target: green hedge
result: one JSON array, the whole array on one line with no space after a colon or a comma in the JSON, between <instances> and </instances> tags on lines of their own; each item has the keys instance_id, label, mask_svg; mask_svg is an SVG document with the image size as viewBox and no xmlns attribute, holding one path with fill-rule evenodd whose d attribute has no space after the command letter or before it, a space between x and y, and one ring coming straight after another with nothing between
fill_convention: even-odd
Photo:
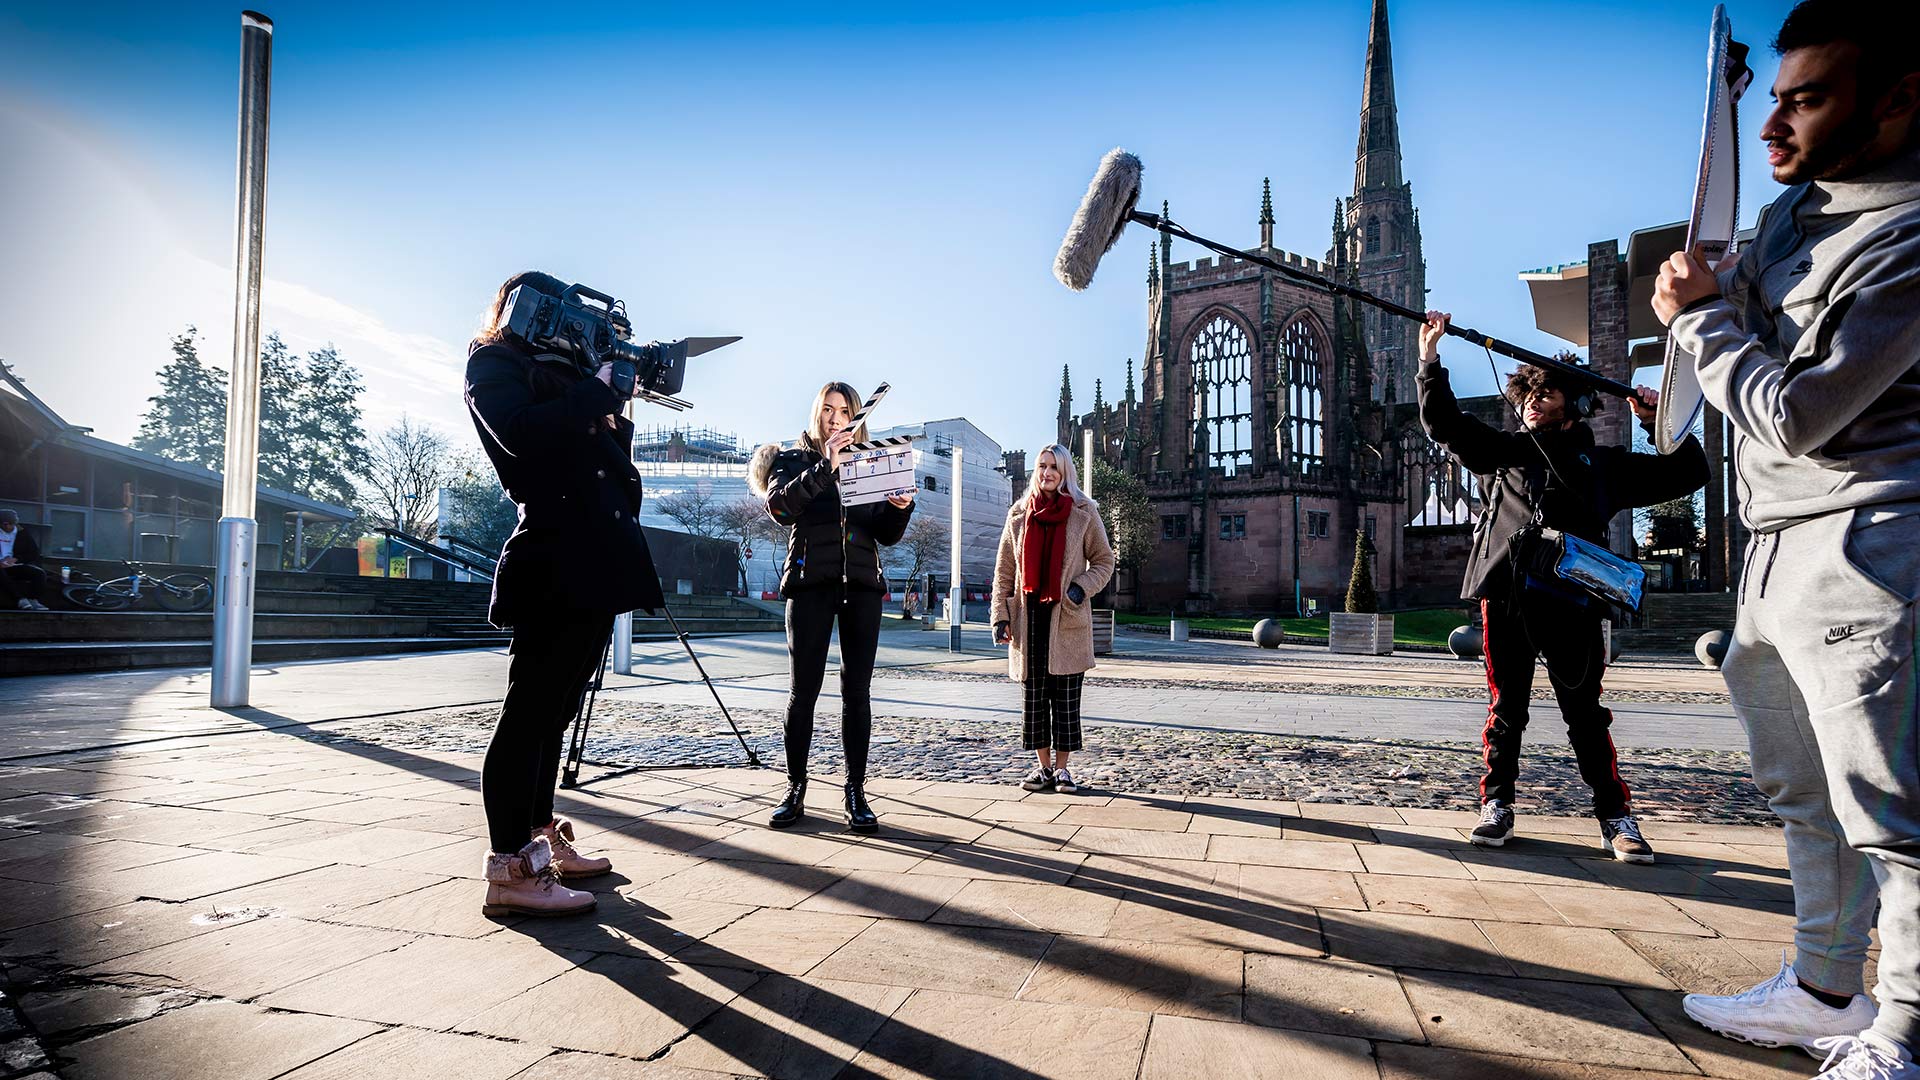
<instances>
[{"instance_id":1,"label":"green hedge","mask_svg":"<svg viewBox=\"0 0 1920 1080\"><path fill-rule=\"evenodd\" d=\"M1396 644L1445 646L1452 629L1468 623L1468 613L1462 608L1439 608L1394 612ZM1188 621L1193 628L1250 635L1257 618L1193 618ZM1327 617L1322 616L1311 618L1283 618L1279 620L1287 633L1307 637L1326 638L1329 633ZM1117 613L1116 620L1119 624L1152 626L1164 628L1169 625L1170 617Z\"/></svg>"}]
</instances>

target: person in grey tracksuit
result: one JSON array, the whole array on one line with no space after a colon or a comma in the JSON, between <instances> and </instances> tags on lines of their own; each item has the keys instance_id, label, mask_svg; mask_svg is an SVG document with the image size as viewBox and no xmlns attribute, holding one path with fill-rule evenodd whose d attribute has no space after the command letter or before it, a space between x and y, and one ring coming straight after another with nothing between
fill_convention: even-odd
<instances>
[{"instance_id":1,"label":"person in grey tracksuit","mask_svg":"<svg viewBox=\"0 0 1920 1080\"><path fill-rule=\"evenodd\" d=\"M1881 145L1855 149L1851 169L1835 144L1850 137L1837 124L1827 133L1794 112L1808 85L1829 91L1840 75L1815 76L1816 49L1787 43L1797 11L1781 34L1780 106L1763 129L1778 180L1799 180L1764 212L1755 238L1718 277L1684 252L1664 266L1654 302L1681 352L1693 358L1704 395L1732 424L1734 472L1743 519L1752 532L1740 578L1736 629L1722 668L1734 708L1749 733L1755 782L1783 821L1796 907L1795 956L1778 977L1742 997L1688 996L1693 1018L1738 1039L1832 1051L1825 1076L1909 1076L1920 1035L1920 678L1915 667L1916 596L1920 596L1920 145L1911 110L1880 128ZM1877 1019L1861 991L1877 895L1881 946ZM1844 1054L1898 1066L1885 1074L1835 1061ZM1797 992L1833 1008L1832 1028L1820 1039L1820 1013Z\"/></svg>"}]
</instances>

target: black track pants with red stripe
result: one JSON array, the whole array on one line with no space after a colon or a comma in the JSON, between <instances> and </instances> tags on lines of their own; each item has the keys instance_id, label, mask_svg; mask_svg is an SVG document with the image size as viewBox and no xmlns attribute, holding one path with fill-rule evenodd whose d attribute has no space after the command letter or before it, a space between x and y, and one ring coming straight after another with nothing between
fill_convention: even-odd
<instances>
[{"instance_id":1,"label":"black track pants with red stripe","mask_svg":"<svg viewBox=\"0 0 1920 1080\"><path fill-rule=\"evenodd\" d=\"M1600 819L1614 818L1630 812L1630 790L1618 771L1617 755L1609 731L1613 714L1599 704L1605 664L1599 613L1591 609L1532 589L1521 589L1513 599L1482 601L1484 652L1491 700L1483 737L1485 771L1479 788L1482 800L1497 798L1512 803L1537 656L1542 657L1583 779L1592 790L1594 814Z\"/></svg>"}]
</instances>

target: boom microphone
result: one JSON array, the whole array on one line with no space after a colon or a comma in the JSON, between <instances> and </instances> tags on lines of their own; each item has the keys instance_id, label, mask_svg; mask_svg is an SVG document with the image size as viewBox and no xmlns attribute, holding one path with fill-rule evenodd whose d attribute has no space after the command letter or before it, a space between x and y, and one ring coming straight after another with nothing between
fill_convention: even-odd
<instances>
[{"instance_id":1,"label":"boom microphone","mask_svg":"<svg viewBox=\"0 0 1920 1080\"><path fill-rule=\"evenodd\" d=\"M1054 264L1055 277L1075 292L1089 287L1101 257L1111 250L1128 224L1137 223L1215 251L1260 265L1312 288L1362 302L1424 325L1426 314L1256 253L1233 248L1191 233L1165 216L1138 211L1142 165L1136 156L1118 147L1103 157L1061 245ZM1601 376L1593 371L1507 343L1472 329L1449 324L1444 332L1527 364L1557 371L1611 395L1632 400L1638 393L1628 384Z\"/></svg>"}]
</instances>

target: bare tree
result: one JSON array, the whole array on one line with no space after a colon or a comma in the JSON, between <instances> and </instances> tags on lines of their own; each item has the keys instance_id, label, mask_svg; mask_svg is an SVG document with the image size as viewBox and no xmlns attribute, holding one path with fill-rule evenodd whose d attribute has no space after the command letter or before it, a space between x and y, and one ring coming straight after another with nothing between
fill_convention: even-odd
<instances>
[{"instance_id":1,"label":"bare tree","mask_svg":"<svg viewBox=\"0 0 1920 1080\"><path fill-rule=\"evenodd\" d=\"M895 549L899 553L907 557L909 564L907 591L917 591L924 574L948 559L950 551L949 529L945 522L936 517L929 515L915 517ZM922 603L931 603L931 597L925 597Z\"/></svg>"},{"instance_id":2,"label":"bare tree","mask_svg":"<svg viewBox=\"0 0 1920 1080\"><path fill-rule=\"evenodd\" d=\"M368 504L368 516L377 523L422 539L433 539L436 529L438 490L454 478L449 466L449 442L440 432L403 414L400 421L372 439L362 488Z\"/></svg>"},{"instance_id":3,"label":"bare tree","mask_svg":"<svg viewBox=\"0 0 1920 1080\"><path fill-rule=\"evenodd\" d=\"M735 541L742 592L746 592L748 556L755 541L773 542L781 531L772 520L764 502L750 496L744 496L721 506L719 514L721 534Z\"/></svg>"},{"instance_id":4,"label":"bare tree","mask_svg":"<svg viewBox=\"0 0 1920 1080\"><path fill-rule=\"evenodd\" d=\"M659 511L692 535L708 538L724 538L727 534L722 519L726 505L714 495L709 485L697 485L691 488L669 494L657 500L655 504Z\"/></svg>"}]
</instances>

